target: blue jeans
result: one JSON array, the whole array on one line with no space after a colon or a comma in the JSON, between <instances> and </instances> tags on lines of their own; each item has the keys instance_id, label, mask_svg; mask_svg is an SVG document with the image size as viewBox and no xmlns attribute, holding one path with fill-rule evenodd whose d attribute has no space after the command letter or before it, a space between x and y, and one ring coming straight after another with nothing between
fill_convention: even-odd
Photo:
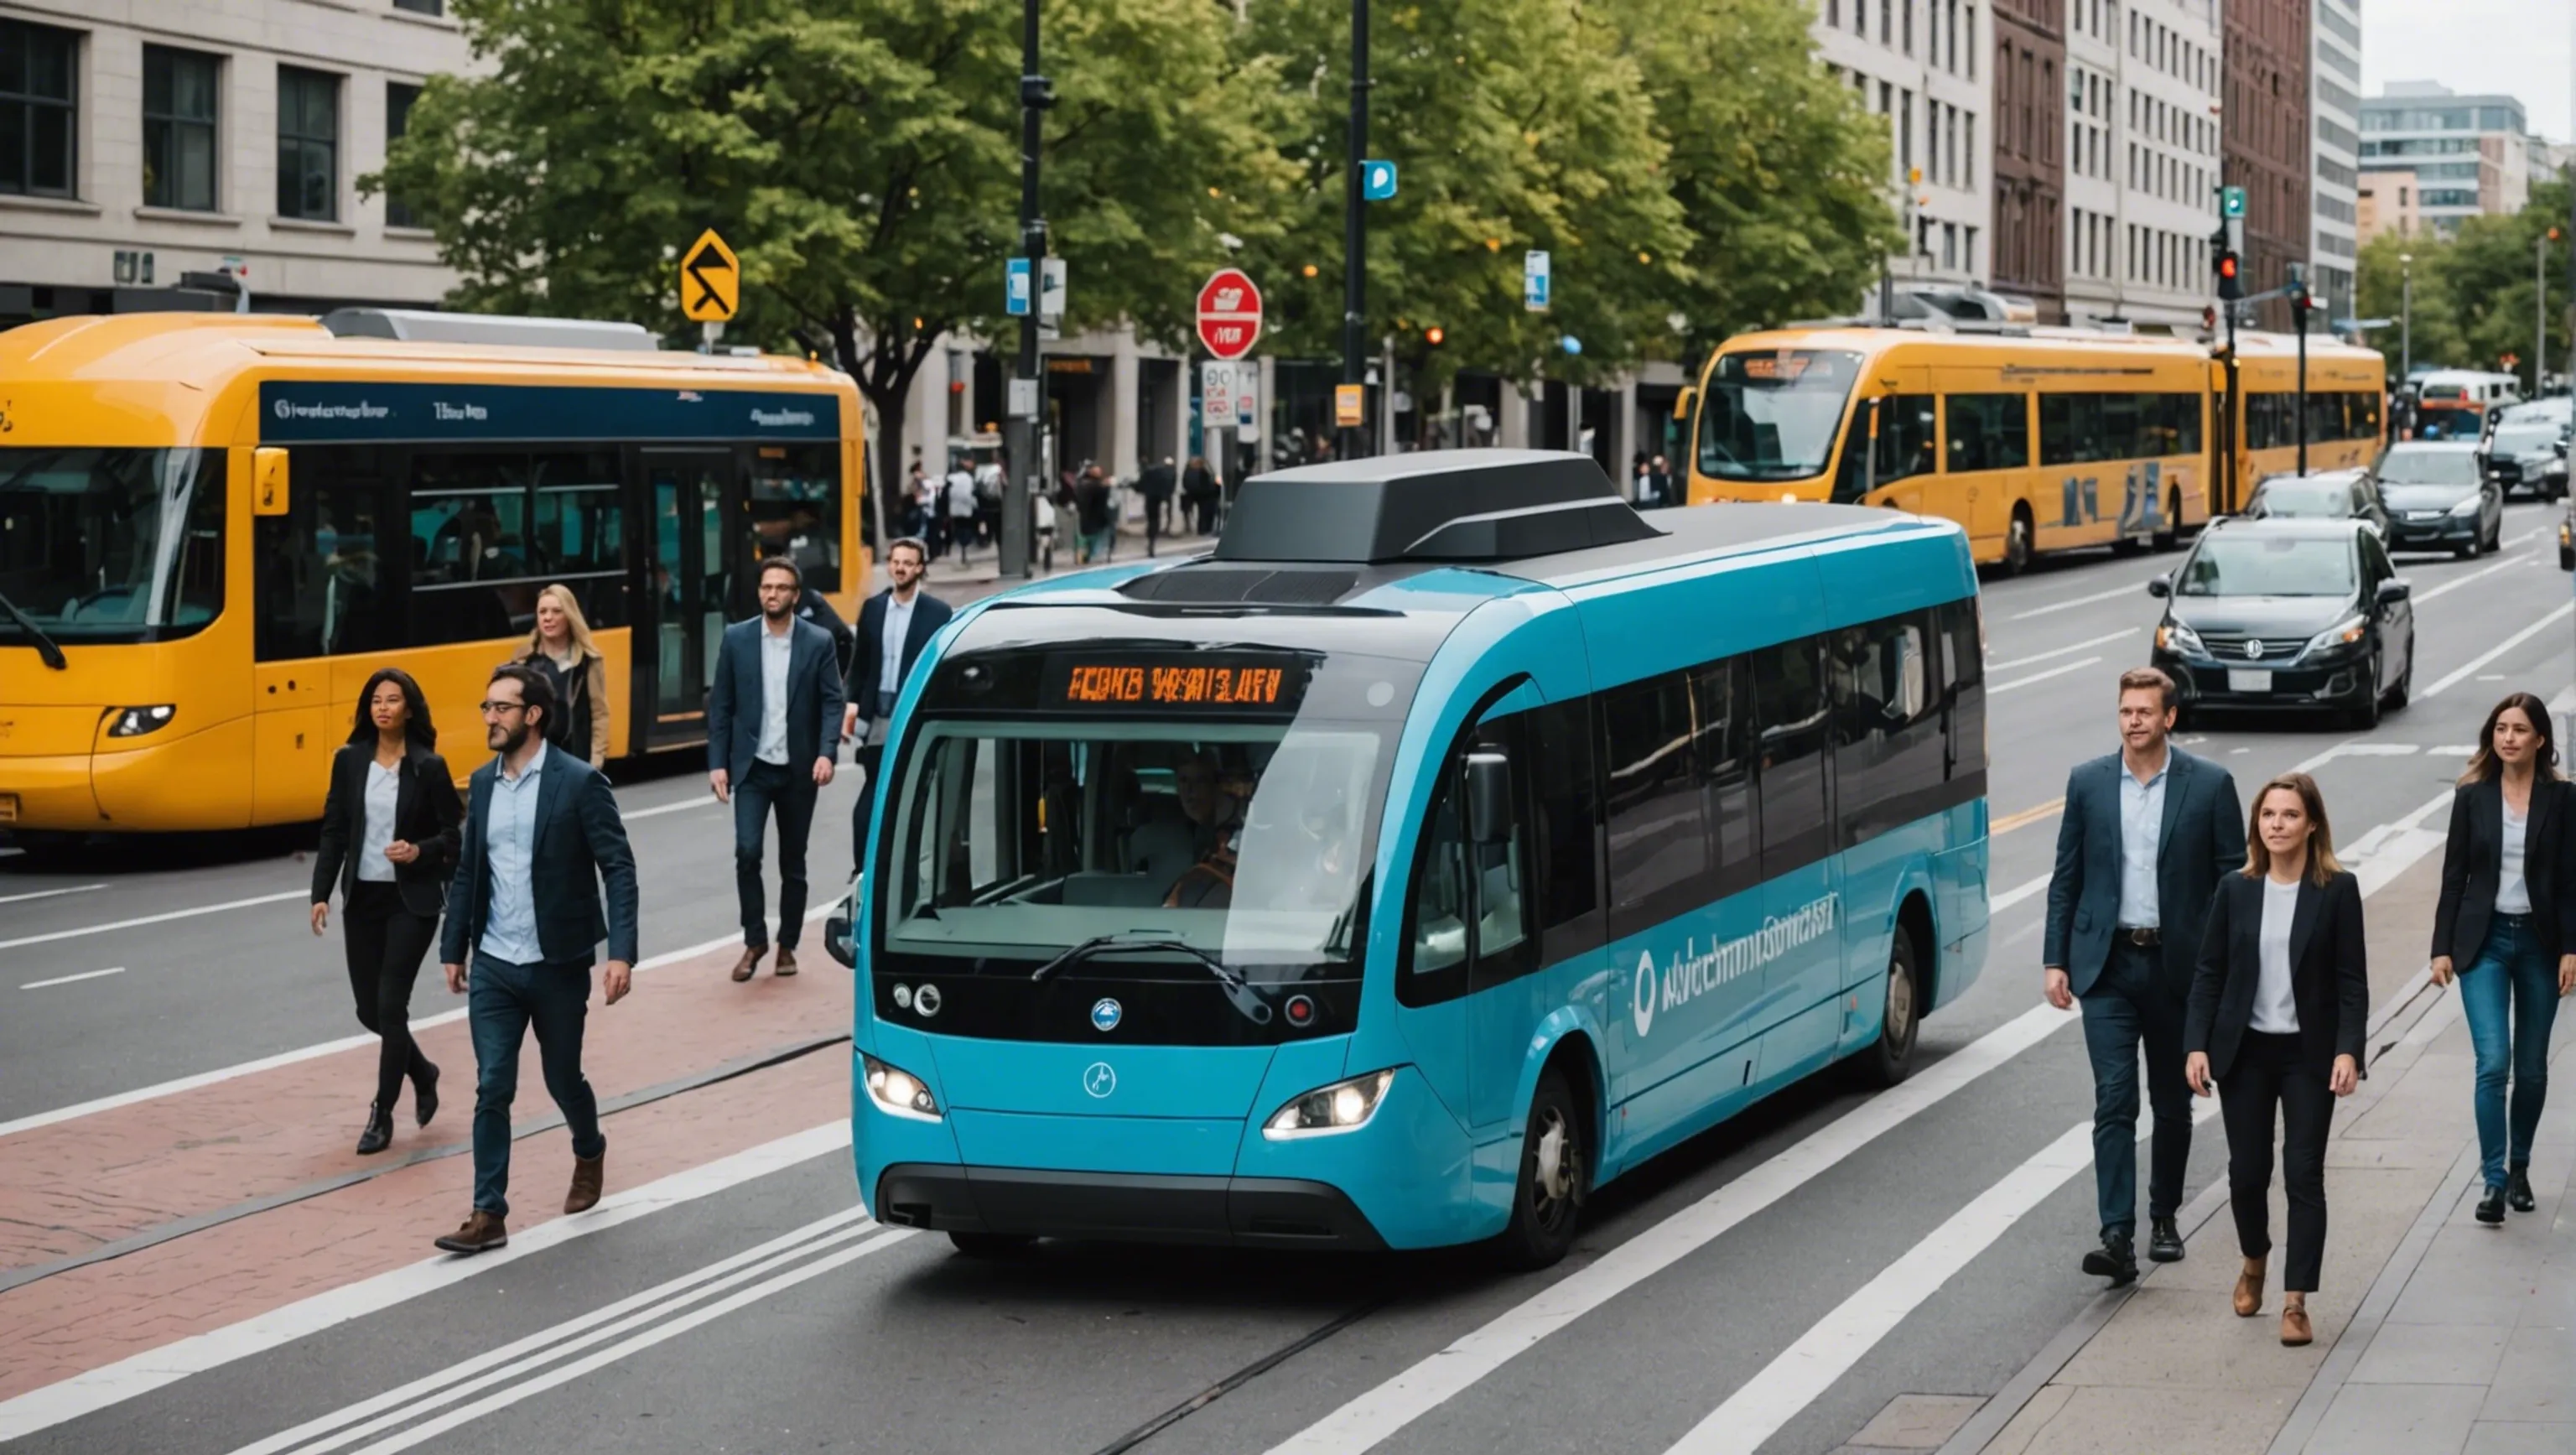
<instances>
[{"instance_id":1,"label":"blue jeans","mask_svg":"<svg viewBox=\"0 0 2576 1455\"><path fill-rule=\"evenodd\" d=\"M2468 1023L2475 1059L2474 1106L2485 1187L2504 1187L2508 1168L2526 1168L2546 1096L2548 1047L2558 1003L2557 968L2533 934L2527 915L2496 915L2475 961L2459 978L2460 1002Z\"/></svg>"},{"instance_id":2,"label":"blue jeans","mask_svg":"<svg viewBox=\"0 0 2576 1455\"><path fill-rule=\"evenodd\" d=\"M2191 1093L2184 1076L2185 1003L2158 984L2158 951L2115 942L2104 968L2078 1002L2096 1089L2094 1143L2098 1214L2103 1234L2135 1238L2138 1119L2140 1111L2140 1051L2144 1049L2146 1098L2156 1114L2150 1151L2149 1214L2153 1219L2176 1216L2186 1172L2192 1132Z\"/></svg>"},{"instance_id":3,"label":"blue jeans","mask_svg":"<svg viewBox=\"0 0 2576 1455\"><path fill-rule=\"evenodd\" d=\"M590 981L589 966L579 963L517 965L478 952L471 967L468 995L469 1024L478 1068L477 1093L472 1132L475 1173L473 1208L504 1216L511 1146L511 1109L517 1087L520 1047L530 1027L535 1030L545 1085L565 1117L576 1158L590 1159L605 1152L595 1096L580 1066Z\"/></svg>"}]
</instances>

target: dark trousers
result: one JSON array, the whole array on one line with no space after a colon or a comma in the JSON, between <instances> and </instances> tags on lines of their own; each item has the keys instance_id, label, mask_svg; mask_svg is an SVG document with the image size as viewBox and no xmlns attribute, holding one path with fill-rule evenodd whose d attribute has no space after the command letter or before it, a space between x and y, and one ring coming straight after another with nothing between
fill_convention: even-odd
<instances>
[{"instance_id":1,"label":"dark trousers","mask_svg":"<svg viewBox=\"0 0 2576 1455\"><path fill-rule=\"evenodd\" d=\"M344 905L344 949L357 1018L365 1029L381 1038L374 1105L389 1111L396 1103L406 1076L417 1085L437 1073L418 1048L408 1029L408 1007L415 981L436 930L437 919L414 914L393 883L357 880Z\"/></svg>"},{"instance_id":2,"label":"dark trousers","mask_svg":"<svg viewBox=\"0 0 2576 1455\"><path fill-rule=\"evenodd\" d=\"M1188 502L1195 515L1194 527L1196 534L1204 537L1215 533L1218 498L1213 492Z\"/></svg>"},{"instance_id":3,"label":"dark trousers","mask_svg":"<svg viewBox=\"0 0 2576 1455\"><path fill-rule=\"evenodd\" d=\"M2155 1114L2148 1201L2150 1218L2172 1217L2178 1212L2191 1141L2191 1095L2184 1073L2185 998L2162 986L2160 951L2115 940L2108 962L2079 1002L2096 1091L2094 1150L2099 1215L2103 1233L2134 1237L2136 1216L2136 1124L2140 1110L2139 1049L2145 1049L2145 1095Z\"/></svg>"},{"instance_id":4,"label":"dark trousers","mask_svg":"<svg viewBox=\"0 0 2576 1455\"><path fill-rule=\"evenodd\" d=\"M2527 1169L2546 1097L2548 1078L2548 1048L2558 1004L2557 966L2544 951L2526 915L2496 915L2475 961L2459 977L2459 997L2473 1043L2475 1073L2473 1106L2481 1150L2483 1184L2489 1188L2506 1186L2508 1172Z\"/></svg>"},{"instance_id":5,"label":"dark trousers","mask_svg":"<svg viewBox=\"0 0 2576 1455\"><path fill-rule=\"evenodd\" d=\"M1170 496L1149 496L1144 497L1144 523L1149 556L1154 555L1160 538L1167 533L1167 519L1171 503Z\"/></svg>"},{"instance_id":6,"label":"dark trousers","mask_svg":"<svg viewBox=\"0 0 2576 1455\"><path fill-rule=\"evenodd\" d=\"M520 1048L530 1028L534 1029L546 1088L565 1117L576 1158L596 1158L604 1152L595 1095L580 1067L590 978L587 962L516 965L478 952L471 968L468 996L469 1023L479 1071L472 1134L475 1175L473 1208L505 1216L511 1142L511 1109L517 1087Z\"/></svg>"},{"instance_id":7,"label":"dark trousers","mask_svg":"<svg viewBox=\"0 0 2576 1455\"><path fill-rule=\"evenodd\" d=\"M807 899L806 850L818 790L809 771L754 760L740 783L732 786L738 894L746 947L765 948L769 941L762 876L764 829L774 813L778 830L780 882L778 945L791 951L798 942Z\"/></svg>"},{"instance_id":8,"label":"dark trousers","mask_svg":"<svg viewBox=\"0 0 2576 1455\"><path fill-rule=\"evenodd\" d=\"M2284 1291L2307 1293L2318 1289L2327 1218L2323 1165L2334 1100L2328 1078L2306 1062L2300 1036L2248 1030L2218 1088L2229 1147L2229 1190L2242 1253L2247 1258L2267 1257L2272 1245L2268 1227L2268 1192L2272 1169L2276 1109L2281 1123L2281 1163L2288 1213Z\"/></svg>"}]
</instances>

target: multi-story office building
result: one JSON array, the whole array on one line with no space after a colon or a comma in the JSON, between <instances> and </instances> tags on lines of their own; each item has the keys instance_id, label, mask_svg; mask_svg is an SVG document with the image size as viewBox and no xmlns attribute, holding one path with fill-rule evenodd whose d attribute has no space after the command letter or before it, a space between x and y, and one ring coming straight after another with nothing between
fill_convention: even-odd
<instances>
[{"instance_id":1,"label":"multi-story office building","mask_svg":"<svg viewBox=\"0 0 2576 1455\"><path fill-rule=\"evenodd\" d=\"M2330 319L2352 318L2359 235L2357 222L2361 68L2360 0L2313 0L2311 42L2311 105L2313 154L2311 242L2309 251L2311 288Z\"/></svg>"},{"instance_id":2,"label":"multi-story office building","mask_svg":"<svg viewBox=\"0 0 2576 1455\"><path fill-rule=\"evenodd\" d=\"M1818 17L1814 29L1818 54L1831 72L1858 92L1866 108L1886 119L1893 153L1892 189L1914 234L1908 251L1890 263L1896 279L1960 285L1984 280L1990 267L1991 207L1989 85L1979 18L1986 0L1815 0Z\"/></svg>"},{"instance_id":3,"label":"multi-story office building","mask_svg":"<svg viewBox=\"0 0 2576 1455\"><path fill-rule=\"evenodd\" d=\"M2359 174L2357 206L2357 236L2364 246L2384 232L2393 232L2404 239L2419 235L2423 229L2416 177L2411 170L2381 170L2366 166Z\"/></svg>"},{"instance_id":4,"label":"multi-story office building","mask_svg":"<svg viewBox=\"0 0 2576 1455\"><path fill-rule=\"evenodd\" d=\"M2030 298L2040 322L2060 322L2066 317L2066 161L2068 93L2066 85L2068 0L1993 0L1992 78L1994 114L1992 287L1999 293Z\"/></svg>"},{"instance_id":5,"label":"multi-story office building","mask_svg":"<svg viewBox=\"0 0 2576 1455\"><path fill-rule=\"evenodd\" d=\"M2197 328L2212 297L2206 240L2216 226L2222 31L2217 0L2070 0L2066 32L2067 101L2065 296L2073 322L2120 319L2143 325Z\"/></svg>"},{"instance_id":6,"label":"multi-story office building","mask_svg":"<svg viewBox=\"0 0 2576 1455\"><path fill-rule=\"evenodd\" d=\"M2516 98L2500 94L2460 95L2430 81L2389 82L2382 95L2365 99L2361 106L2361 165L2376 171L2413 171L2423 225L2436 233L2451 233L2465 217L2517 213L2528 200L2531 177L2530 141L2523 106Z\"/></svg>"},{"instance_id":7,"label":"multi-story office building","mask_svg":"<svg viewBox=\"0 0 2576 1455\"><path fill-rule=\"evenodd\" d=\"M2225 46L2222 140L2222 183L2244 187L2247 200L2242 275L2250 294L2284 287L2290 262L2307 260L2312 242L2311 180L2314 164L2310 122L2309 0L2226 0L2223 10ZM2287 328L2291 319L2285 304L2264 304L2256 314L2266 327Z\"/></svg>"},{"instance_id":8,"label":"multi-story office building","mask_svg":"<svg viewBox=\"0 0 2576 1455\"><path fill-rule=\"evenodd\" d=\"M318 308L345 302L425 305L436 302L456 281L398 197L360 197L356 179L380 166L426 76L473 65L464 37L439 0L178 0L142 6L110 0L0 0L0 326L56 314L113 310L120 290L168 289L185 272L232 272L246 283L256 307Z\"/></svg>"}]
</instances>

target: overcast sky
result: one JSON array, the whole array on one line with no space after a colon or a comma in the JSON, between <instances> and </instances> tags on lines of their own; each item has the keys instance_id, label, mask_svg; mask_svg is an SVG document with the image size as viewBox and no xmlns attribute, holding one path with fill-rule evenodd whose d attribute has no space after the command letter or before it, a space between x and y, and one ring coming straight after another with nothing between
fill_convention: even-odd
<instances>
[{"instance_id":1,"label":"overcast sky","mask_svg":"<svg viewBox=\"0 0 2576 1455\"><path fill-rule=\"evenodd\" d=\"M2576 92L2576 47L2571 47L2571 17L2576 15L2576 0L2360 0L2365 37L2362 58L2365 94L2376 95L2392 80L2431 79L2462 93L2502 92L2521 99L2532 130L2561 141L2571 136L2571 92Z\"/></svg>"}]
</instances>

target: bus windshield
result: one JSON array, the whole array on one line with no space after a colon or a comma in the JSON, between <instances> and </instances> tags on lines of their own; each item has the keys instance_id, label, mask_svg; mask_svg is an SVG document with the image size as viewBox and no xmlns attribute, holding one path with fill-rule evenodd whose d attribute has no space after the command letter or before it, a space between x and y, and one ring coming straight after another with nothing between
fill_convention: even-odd
<instances>
[{"instance_id":1,"label":"bus windshield","mask_svg":"<svg viewBox=\"0 0 2576 1455\"><path fill-rule=\"evenodd\" d=\"M1700 401L1699 469L1708 476L1737 481L1791 480L1815 476L1825 470L1860 361L1858 354L1839 351L1785 349L1721 355L1712 370Z\"/></svg>"},{"instance_id":2,"label":"bus windshield","mask_svg":"<svg viewBox=\"0 0 2576 1455\"><path fill-rule=\"evenodd\" d=\"M219 454L200 450L78 447L0 447L0 592L46 636L62 642L125 643L165 640L192 634L215 618L222 606L224 492ZM0 611L0 642L25 637L28 629L8 612Z\"/></svg>"}]
</instances>

